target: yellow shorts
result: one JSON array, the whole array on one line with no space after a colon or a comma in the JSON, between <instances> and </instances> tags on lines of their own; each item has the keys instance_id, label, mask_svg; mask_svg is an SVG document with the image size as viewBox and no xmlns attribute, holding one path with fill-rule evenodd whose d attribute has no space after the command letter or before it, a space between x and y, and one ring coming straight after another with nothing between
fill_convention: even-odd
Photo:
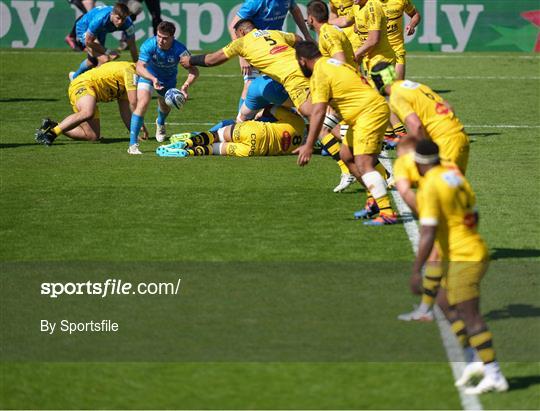
<instances>
[{"instance_id":1,"label":"yellow shorts","mask_svg":"<svg viewBox=\"0 0 540 411\"><path fill-rule=\"evenodd\" d=\"M248 121L235 125L232 137L232 142L228 143L226 147L226 155L240 157L263 156L267 155L266 128L263 123L255 121Z\"/></svg>"},{"instance_id":2,"label":"yellow shorts","mask_svg":"<svg viewBox=\"0 0 540 411\"><path fill-rule=\"evenodd\" d=\"M382 150L382 146L386 129L389 122L390 111L387 104L381 104L377 110L359 116L354 125L349 128L345 137L344 142L347 146L352 147L353 155L372 154L379 154Z\"/></svg>"},{"instance_id":3,"label":"yellow shorts","mask_svg":"<svg viewBox=\"0 0 540 411\"><path fill-rule=\"evenodd\" d=\"M466 133L462 132L461 133L452 135L435 141L438 145L440 150L440 157L442 162L448 162L456 164L464 176L465 175L468 163L470 147L469 139Z\"/></svg>"},{"instance_id":4,"label":"yellow shorts","mask_svg":"<svg viewBox=\"0 0 540 411\"><path fill-rule=\"evenodd\" d=\"M450 305L454 305L480 297L480 282L487 270L489 263L488 259L483 261L465 261L455 262L457 261L443 263L444 267L443 278L440 285L447 290L447 297Z\"/></svg>"},{"instance_id":5,"label":"yellow shorts","mask_svg":"<svg viewBox=\"0 0 540 411\"><path fill-rule=\"evenodd\" d=\"M95 91L87 81L81 80L80 81L74 80L70 85L68 90L68 94L71 106L74 113L78 113L77 103L79 99L87 95L91 95L97 99L97 96ZM91 118L95 119L100 119L99 107L96 105L94 116Z\"/></svg>"},{"instance_id":6,"label":"yellow shorts","mask_svg":"<svg viewBox=\"0 0 540 411\"><path fill-rule=\"evenodd\" d=\"M283 85L295 107L298 109L306 102L309 96L309 80L302 75L292 76L287 79Z\"/></svg>"}]
</instances>

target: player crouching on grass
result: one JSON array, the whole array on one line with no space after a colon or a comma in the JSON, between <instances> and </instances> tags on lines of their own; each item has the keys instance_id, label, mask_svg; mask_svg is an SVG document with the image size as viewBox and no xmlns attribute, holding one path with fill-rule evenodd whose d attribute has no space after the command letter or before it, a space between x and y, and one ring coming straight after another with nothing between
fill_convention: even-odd
<instances>
[{"instance_id":1,"label":"player crouching on grass","mask_svg":"<svg viewBox=\"0 0 540 411\"><path fill-rule=\"evenodd\" d=\"M163 142L166 137L165 121L171 109L166 103L164 97L168 90L176 87L179 61L182 56L191 56L186 47L174 38L176 28L172 22L162 21L157 28L157 35L146 40L140 48L140 57L136 67L137 73L140 77L137 86L137 106L134 111L131 119L130 142L128 154L137 155L142 154L138 145L138 136L154 90L158 92L158 106L155 137L158 142ZM187 89L195 82L199 75L198 67L190 67L188 77L179 91L188 99Z\"/></svg>"},{"instance_id":2,"label":"player crouching on grass","mask_svg":"<svg viewBox=\"0 0 540 411\"><path fill-rule=\"evenodd\" d=\"M489 259L488 249L482 238L477 232L478 214L475 210L475 195L469 183L456 167L441 165L438 146L432 141L424 139L417 144L415 152L415 162L419 173L423 180L417 194L417 203L420 226L420 236L417 255L413 267L413 275L420 276L436 241L441 255L443 274L443 282L442 286L446 288L448 301L451 307L455 306L459 317L464 322L466 335L469 344L477 353L482 362L471 362L465 368L463 374L456 382L456 386L464 386L476 375L483 375L482 380L475 387L467 387L464 392L471 395L476 395L491 391L507 391L508 384L499 367L493 346L492 335L479 311L480 282L487 270Z\"/></svg>"},{"instance_id":3,"label":"player crouching on grass","mask_svg":"<svg viewBox=\"0 0 540 411\"><path fill-rule=\"evenodd\" d=\"M36 142L50 146L61 133L74 140L95 141L101 139L100 128L100 115L97 103L117 100L120 114L125 125L129 131L132 111L136 108L137 101L135 64L127 62L110 62L83 74L69 84L68 94L74 113L62 120L59 124L49 119L44 119L40 128L36 130L35 137ZM147 132L145 128L143 138L147 138Z\"/></svg>"},{"instance_id":4,"label":"player crouching on grass","mask_svg":"<svg viewBox=\"0 0 540 411\"><path fill-rule=\"evenodd\" d=\"M172 144L160 147L155 151L159 156L168 157L181 157L211 155L222 155L240 157L265 156L274 156L290 154L302 143L306 127L302 117L289 109L281 107L274 107L269 110L265 110L264 121L249 120L245 122L229 124L222 127L216 126L209 131L198 133L185 133L171 137Z\"/></svg>"}]
</instances>

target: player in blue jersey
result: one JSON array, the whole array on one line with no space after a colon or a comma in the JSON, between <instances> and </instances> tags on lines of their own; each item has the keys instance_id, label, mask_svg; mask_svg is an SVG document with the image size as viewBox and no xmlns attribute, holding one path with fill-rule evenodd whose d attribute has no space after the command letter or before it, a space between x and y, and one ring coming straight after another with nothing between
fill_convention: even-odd
<instances>
[{"instance_id":1,"label":"player in blue jersey","mask_svg":"<svg viewBox=\"0 0 540 411\"><path fill-rule=\"evenodd\" d=\"M235 40L237 36L234 28L237 22L242 19L248 19L252 21L257 29L266 30L281 30L289 11L306 40L313 40L306 25L301 10L294 0L245 0L235 16L233 18L229 25L229 31L232 39ZM244 87L239 104L239 115L238 120L241 120L240 112L242 109L242 104L247 94L251 81L259 75L247 62L244 58L239 57L242 74L244 77ZM250 92L253 96L254 91Z\"/></svg>"},{"instance_id":2,"label":"player in blue jersey","mask_svg":"<svg viewBox=\"0 0 540 411\"><path fill-rule=\"evenodd\" d=\"M157 26L157 35L146 40L141 47L140 57L136 67L139 78L137 89L137 105L131 118L129 154L141 154L138 145L138 137L153 91L156 90L158 94L158 115L156 121L156 139L159 143L166 139L165 120L171 109L165 102L164 95L170 88L176 88L179 61L182 56L190 56L189 52L185 46L174 38L175 30L174 24L164 20ZM187 78L179 90L188 98L188 89L197 79L199 72L196 67L191 67Z\"/></svg>"},{"instance_id":3,"label":"player in blue jersey","mask_svg":"<svg viewBox=\"0 0 540 411\"><path fill-rule=\"evenodd\" d=\"M127 37L128 45L132 58L135 63L138 59L138 52L135 42L134 27L129 15L130 13L128 8L125 4L116 3L115 6L108 6L96 7L83 16L76 24L77 40L84 47L87 52L87 58L81 64L79 68L76 72L71 72L69 76L71 81L75 78L86 71L99 65L118 58L118 53L107 49L105 45L107 34L116 31L124 31Z\"/></svg>"},{"instance_id":4,"label":"player in blue jersey","mask_svg":"<svg viewBox=\"0 0 540 411\"><path fill-rule=\"evenodd\" d=\"M256 77L252 80L247 92L247 94L236 119L237 122L252 120L260 110L271 105L276 106L280 106L289 99L289 95L282 85L278 82L265 75Z\"/></svg>"}]
</instances>

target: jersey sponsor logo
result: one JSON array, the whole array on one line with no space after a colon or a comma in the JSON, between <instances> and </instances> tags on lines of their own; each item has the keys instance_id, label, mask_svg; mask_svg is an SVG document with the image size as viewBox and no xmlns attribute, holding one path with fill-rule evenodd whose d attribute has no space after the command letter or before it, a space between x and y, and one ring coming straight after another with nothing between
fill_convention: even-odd
<instances>
[{"instance_id":1,"label":"jersey sponsor logo","mask_svg":"<svg viewBox=\"0 0 540 411\"><path fill-rule=\"evenodd\" d=\"M288 131L284 131L280 140L280 145L283 152L285 152L290 148L291 144L291 136L289 132Z\"/></svg>"},{"instance_id":2,"label":"jersey sponsor logo","mask_svg":"<svg viewBox=\"0 0 540 411\"><path fill-rule=\"evenodd\" d=\"M270 54L274 55L285 51L289 49L289 46L287 45L281 45L273 47L270 51Z\"/></svg>"},{"instance_id":3,"label":"jersey sponsor logo","mask_svg":"<svg viewBox=\"0 0 540 411\"><path fill-rule=\"evenodd\" d=\"M419 87L420 85L420 84L409 80L405 80L401 85L401 87L411 89L415 89Z\"/></svg>"},{"instance_id":4,"label":"jersey sponsor logo","mask_svg":"<svg viewBox=\"0 0 540 411\"><path fill-rule=\"evenodd\" d=\"M261 38L259 37L269 36L270 34L268 31L264 30L258 30L254 32L253 35L256 38Z\"/></svg>"},{"instance_id":5,"label":"jersey sponsor logo","mask_svg":"<svg viewBox=\"0 0 540 411\"><path fill-rule=\"evenodd\" d=\"M339 60L331 58L326 61L330 64L337 66L342 66L343 64L343 62Z\"/></svg>"},{"instance_id":6,"label":"jersey sponsor logo","mask_svg":"<svg viewBox=\"0 0 540 411\"><path fill-rule=\"evenodd\" d=\"M254 133L252 133L250 137L250 149L248 155L248 156L252 156L255 154L256 148L256 143L257 135Z\"/></svg>"},{"instance_id":7,"label":"jersey sponsor logo","mask_svg":"<svg viewBox=\"0 0 540 411\"><path fill-rule=\"evenodd\" d=\"M442 177L445 182L451 187L458 187L462 185L463 181L462 175L458 174L455 170L451 170L442 174Z\"/></svg>"}]
</instances>

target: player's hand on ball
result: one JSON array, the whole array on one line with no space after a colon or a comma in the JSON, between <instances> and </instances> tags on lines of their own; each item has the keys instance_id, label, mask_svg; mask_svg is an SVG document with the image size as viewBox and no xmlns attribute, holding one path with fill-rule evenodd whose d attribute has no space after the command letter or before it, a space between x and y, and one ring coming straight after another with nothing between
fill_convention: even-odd
<instances>
[{"instance_id":1,"label":"player's hand on ball","mask_svg":"<svg viewBox=\"0 0 540 411\"><path fill-rule=\"evenodd\" d=\"M313 148L306 144L304 144L293 151L293 154L298 154L297 164L300 166L304 166L308 164L311 158L313 152Z\"/></svg>"},{"instance_id":2,"label":"player's hand on ball","mask_svg":"<svg viewBox=\"0 0 540 411\"><path fill-rule=\"evenodd\" d=\"M421 273L412 273L409 281L410 289L413 294L418 295L422 294L423 290L422 287L422 277Z\"/></svg>"}]
</instances>

